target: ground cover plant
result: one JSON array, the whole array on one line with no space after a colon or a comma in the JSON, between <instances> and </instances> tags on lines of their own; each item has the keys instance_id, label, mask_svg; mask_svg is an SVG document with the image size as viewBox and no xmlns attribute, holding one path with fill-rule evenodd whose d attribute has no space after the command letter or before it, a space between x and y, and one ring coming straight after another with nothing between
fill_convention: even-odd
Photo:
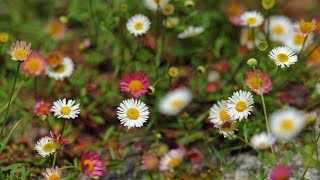
<instances>
[{"instance_id":1,"label":"ground cover plant","mask_svg":"<svg viewBox=\"0 0 320 180\"><path fill-rule=\"evenodd\" d=\"M0 86L0 179L154 179L269 179L273 180L296 179L320 179L319 143L320 131L320 36L320 2L313 0L232 0L220 1L180 0L67 0L1 0L0 5Z\"/></svg>"}]
</instances>

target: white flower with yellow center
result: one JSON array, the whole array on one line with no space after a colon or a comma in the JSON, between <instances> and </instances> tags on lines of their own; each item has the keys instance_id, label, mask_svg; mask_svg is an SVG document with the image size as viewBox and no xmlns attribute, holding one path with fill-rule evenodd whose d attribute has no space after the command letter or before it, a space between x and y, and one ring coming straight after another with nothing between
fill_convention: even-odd
<instances>
[{"instance_id":1,"label":"white flower with yellow center","mask_svg":"<svg viewBox=\"0 0 320 180\"><path fill-rule=\"evenodd\" d=\"M123 101L117 109L118 109L117 113L118 119L119 119L121 124L128 127L128 129L132 128L133 127L142 127L144 123L148 120L149 116L149 112L148 108L145 103L139 100L135 99L131 98L133 99L128 99Z\"/></svg>"},{"instance_id":2,"label":"white flower with yellow center","mask_svg":"<svg viewBox=\"0 0 320 180\"><path fill-rule=\"evenodd\" d=\"M211 109L210 108L209 117L210 121L214 124L215 127L218 127L222 125L225 121L229 121L230 119L230 117L226 110L227 108L227 101L225 100L221 100L223 101L218 101L217 103L213 105Z\"/></svg>"},{"instance_id":3,"label":"white flower with yellow center","mask_svg":"<svg viewBox=\"0 0 320 180\"><path fill-rule=\"evenodd\" d=\"M255 42L253 42L253 37L251 29L248 27L244 27L241 29L240 36L240 43L241 45L245 45L250 49L254 48L254 44L256 46L258 46L260 42L261 42L264 37L263 33L259 32L261 31L255 33Z\"/></svg>"},{"instance_id":4,"label":"white flower with yellow center","mask_svg":"<svg viewBox=\"0 0 320 180\"><path fill-rule=\"evenodd\" d=\"M147 17L143 15L139 14L135 15L131 18L129 20L126 25L127 30L132 34L134 34L134 36L142 35L146 33L150 27L151 23Z\"/></svg>"},{"instance_id":5,"label":"white flower with yellow center","mask_svg":"<svg viewBox=\"0 0 320 180\"><path fill-rule=\"evenodd\" d=\"M293 25L290 19L284 16L272 16L270 19L270 25L269 29L270 33L271 36L270 36L273 41L278 41L280 42L285 41L289 33L291 33L293 28ZM265 26L265 32L267 32L268 25L266 23Z\"/></svg>"},{"instance_id":6,"label":"white flower with yellow center","mask_svg":"<svg viewBox=\"0 0 320 180\"><path fill-rule=\"evenodd\" d=\"M241 15L242 25L251 27L255 27L259 26L263 23L264 19L262 15L260 15L262 14L256 11L248 11L246 12L245 12Z\"/></svg>"},{"instance_id":7,"label":"white flower with yellow center","mask_svg":"<svg viewBox=\"0 0 320 180\"><path fill-rule=\"evenodd\" d=\"M10 51L8 52L11 56L11 59L15 61L25 61L28 57L30 54L32 50L31 49L31 43L28 44L24 41L16 41L16 43L12 43L11 48L10 46Z\"/></svg>"},{"instance_id":8,"label":"white flower with yellow center","mask_svg":"<svg viewBox=\"0 0 320 180\"><path fill-rule=\"evenodd\" d=\"M234 134L234 133L237 129L236 124L235 122L231 120L226 120L228 121L225 121L218 127L219 131L219 133L223 135L225 139L226 138L229 136Z\"/></svg>"},{"instance_id":9,"label":"white flower with yellow center","mask_svg":"<svg viewBox=\"0 0 320 180\"><path fill-rule=\"evenodd\" d=\"M46 136L46 137L41 138L36 144L34 149L42 156L44 157L46 156L50 156L50 154L54 153L56 149L54 142L55 141L51 138Z\"/></svg>"},{"instance_id":10,"label":"white flower with yellow center","mask_svg":"<svg viewBox=\"0 0 320 180\"><path fill-rule=\"evenodd\" d=\"M245 118L246 119L251 114L252 108L254 103L252 94L250 92L246 91L238 90L240 91L234 92L232 96L228 98L227 105L227 112L229 115L231 119L240 121Z\"/></svg>"},{"instance_id":11,"label":"white flower with yellow center","mask_svg":"<svg viewBox=\"0 0 320 180\"><path fill-rule=\"evenodd\" d=\"M173 169L179 165L182 162L184 154L184 150L180 149L172 149L161 158L159 168L162 171L168 170L173 171Z\"/></svg>"},{"instance_id":12,"label":"white flower with yellow center","mask_svg":"<svg viewBox=\"0 0 320 180\"><path fill-rule=\"evenodd\" d=\"M159 7L162 8L169 3L170 0L144 0L144 2L147 8L152 11L157 11Z\"/></svg>"},{"instance_id":13,"label":"white flower with yellow center","mask_svg":"<svg viewBox=\"0 0 320 180\"><path fill-rule=\"evenodd\" d=\"M189 89L183 87L174 90L168 93L165 97L161 99L159 106L159 110L162 114L169 115L176 115L184 108L189 104L192 98L192 95Z\"/></svg>"},{"instance_id":14,"label":"white flower with yellow center","mask_svg":"<svg viewBox=\"0 0 320 180\"><path fill-rule=\"evenodd\" d=\"M64 98L65 99L60 99L54 102L52 107L51 110L53 113L54 111L54 116L58 117L59 118L73 119L77 117L80 112L80 104L75 104L75 101L71 99L67 100Z\"/></svg>"},{"instance_id":15,"label":"white flower with yellow center","mask_svg":"<svg viewBox=\"0 0 320 180\"><path fill-rule=\"evenodd\" d=\"M62 80L67 77L70 77L73 72L74 68L74 65L72 61L69 57L64 57L61 63L61 64L54 68L48 65L45 71L48 76L57 80Z\"/></svg>"},{"instance_id":16,"label":"white flower with yellow center","mask_svg":"<svg viewBox=\"0 0 320 180\"><path fill-rule=\"evenodd\" d=\"M304 41L305 41L305 49L307 49L306 47L308 47L311 43L312 45L314 34L309 34L306 40L305 40L306 36L300 33L291 31L293 32L288 34L286 38L282 41L285 46L293 50L294 52L299 53L303 45Z\"/></svg>"},{"instance_id":17,"label":"white flower with yellow center","mask_svg":"<svg viewBox=\"0 0 320 180\"><path fill-rule=\"evenodd\" d=\"M269 54L269 57L274 61L276 65L282 67L280 68L288 67L298 61L298 56L290 49L286 47L282 46L283 47L276 47L271 50Z\"/></svg>"},{"instance_id":18,"label":"white flower with yellow center","mask_svg":"<svg viewBox=\"0 0 320 180\"><path fill-rule=\"evenodd\" d=\"M194 37L200 34L204 31L204 28L201 26L193 27L195 26L189 26L187 29L182 32L178 34L178 38L181 39L185 39L189 38Z\"/></svg>"},{"instance_id":19,"label":"white flower with yellow center","mask_svg":"<svg viewBox=\"0 0 320 180\"><path fill-rule=\"evenodd\" d=\"M267 133L263 132L262 133L256 134L252 136L251 141L252 146L256 149L266 149L273 145L274 144L276 139L270 134L268 135Z\"/></svg>"},{"instance_id":20,"label":"white flower with yellow center","mask_svg":"<svg viewBox=\"0 0 320 180\"><path fill-rule=\"evenodd\" d=\"M305 123L304 118L304 113L294 108L286 108L288 109L284 109L274 112L270 117L270 129L273 134L280 139L288 140L293 138L299 134L304 127Z\"/></svg>"}]
</instances>

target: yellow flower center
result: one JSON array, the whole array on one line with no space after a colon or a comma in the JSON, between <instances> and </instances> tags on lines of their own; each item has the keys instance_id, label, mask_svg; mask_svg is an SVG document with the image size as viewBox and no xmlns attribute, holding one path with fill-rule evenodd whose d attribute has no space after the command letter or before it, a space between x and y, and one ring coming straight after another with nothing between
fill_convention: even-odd
<instances>
[{"instance_id":1,"label":"yellow flower center","mask_svg":"<svg viewBox=\"0 0 320 180\"><path fill-rule=\"evenodd\" d=\"M130 91L135 93L140 92L143 86L142 82L138 80L133 80L129 83L128 87Z\"/></svg>"},{"instance_id":2,"label":"yellow flower center","mask_svg":"<svg viewBox=\"0 0 320 180\"><path fill-rule=\"evenodd\" d=\"M40 69L42 65L41 61L40 60L35 58L33 58L29 59L26 63L26 66L30 73L34 73L40 70Z\"/></svg>"},{"instance_id":3,"label":"yellow flower center","mask_svg":"<svg viewBox=\"0 0 320 180\"><path fill-rule=\"evenodd\" d=\"M225 121L229 119L229 116L225 110L221 110L219 113L219 117L221 121Z\"/></svg>"},{"instance_id":4,"label":"yellow flower center","mask_svg":"<svg viewBox=\"0 0 320 180\"><path fill-rule=\"evenodd\" d=\"M257 23L257 18L255 17L248 17L250 18L246 19L246 23L249 25L253 25Z\"/></svg>"},{"instance_id":5,"label":"yellow flower center","mask_svg":"<svg viewBox=\"0 0 320 180\"><path fill-rule=\"evenodd\" d=\"M167 165L171 168L173 168L180 164L181 160L178 158L171 158L168 163Z\"/></svg>"},{"instance_id":6,"label":"yellow flower center","mask_svg":"<svg viewBox=\"0 0 320 180\"><path fill-rule=\"evenodd\" d=\"M51 174L48 178L48 180L59 180L60 177L56 174Z\"/></svg>"},{"instance_id":7,"label":"yellow flower center","mask_svg":"<svg viewBox=\"0 0 320 180\"><path fill-rule=\"evenodd\" d=\"M137 22L134 24L134 28L137 30L142 30L144 26L145 25L141 22Z\"/></svg>"},{"instance_id":8,"label":"yellow flower center","mask_svg":"<svg viewBox=\"0 0 320 180\"><path fill-rule=\"evenodd\" d=\"M220 130L224 131L225 132L229 132L233 130L233 125L230 121L226 121L220 126Z\"/></svg>"},{"instance_id":9,"label":"yellow flower center","mask_svg":"<svg viewBox=\"0 0 320 180\"><path fill-rule=\"evenodd\" d=\"M229 16L240 16L242 12L242 8L241 5L240 5L236 3L232 3L228 5L227 10Z\"/></svg>"},{"instance_id":10,"label":"yellow flower center","mask_svg":"<svg viewBox=\"0 0 320 180\"><path fill-rule=\"evenodd\" d=\"M8 41L9 37L10 36L6 33L0 33L0 42L2 43L6 43Z\"/></svg>"},{"instance_id":11,"label":"yellow flower center","mask_svg":"<svg viewBox=\"0 0 320 180\"><path fill-rule=\"evenodd\" d=\"M248 79L248 83L249 87L251 87L253 89L260 89L259 87L261 87L261 84L262 80L260 76L259 75L257 79L256 75L254 75L252 76ZM260 86L259 85L260 83Z\"/></svg>"},{"instance_id":12,"label":"yellow flower center","mask_svg":"<svg viewBox=\"0 0 320 180\"><path fill-rule=\"evenodd\" d=\"M247 103L244 101L239 101L239 103L238 101L235 107L235 108L238 112L242 112L246 110L247 108Z\"/></svg>"},{"instance_id":13,"label":"yellow flower center","mask_svg":"<svg viewBox=\"0 0 320 180\"><path fill-rule=\"evenodd\" d=\"M64 108L63 106L60 110L61 114L65 115L69 115L71 112L72 111L70 107L66 106Z\"/></svg>"},{"instance_id":14,"label":"yellow flower center","mask_svg":"<svg viewBox=\"0 0 320 180\"><path fill-rule=\"evenodd\" d=\"M126 114L129 119L132 120L137 120L139 118L140 114L140 112L135 108L129 108Z\"/></svg>"},{"instance_id":15,"label":"yellow flower center","mask_svg":"<svg viewBox=\"0 0 320 180\"><path fill-rule=\"evenodd\" d=\"M304 41L304 39L305 37L299 34L295 34L294 39L294 43L297 45L302 45Z\"/></svg>"},{"instance_id":16,"label":"yellow flower center","mask_svg":"<svg viewBox=\"0 0 320 180\"><path fill-rule=\"evenodd\" d=\"M268 146L267 142L263 141L259 143L258 146L259 148L264 149L268 147Z\"/></svg>"},{"instance_id":17,"label":"yellow flower center","mask_svg":"<svg viewBox=\"0 0 320 180\"><path fill-rule=\"evenodd\" d=\"M182 105L182 100L178 99L174 100L171 102L171 107L174 109L180 109Z\"/></svg>"},{"instance_id":18,"label":"yellow flower center","mask_svg":"<svg viewBox=\"0 0 320 180\"><path fill-rule=\"evenodd\" d=\"M50 153L54 151L55 149L55 147L53 143L52 142L48 142L50 143L45 144L42 149L45 153Z\"/></svg>"},{"instance_id":19,"label":"yellow flower center","mask_svg":"<svg viewBox=\"0 0 320 180\"><path fill-rule=\"evenodd\" d=\"M83 164L86 168L87 171L92 172L94 170L94 166L92 161L88 159L84 160Z\"/></svg>"},{"instance_id":20,"label":"yellow flower center","mask_svg":"<svg viewBox=\"0 0 320 180\"><path fill-rule=\"evenodd\" d=\"M294 127L294 122L290 119L286 119L282 121L280 125L280 130L283 132L287 132L291 131Z\"/></svg>"},{"instance_id":21,"label":"yellow flower center","mask_svg":"<svg viewBox=\"0 0 320 180\"><path fill-rule=\"evenodd\" d=\"M275 33L279 35L283 34L284 32L284 27L281 25L275 25L272 29L274 33Z\"/></svg>"},{"instance_id":22,"label":"yellow flower center","mask_svg":"<svg viewBox=\"0 0 320 180\"><path fill-rule=\"evenodd\" d=\"M28 52L26 50L22 49L19 49L13 52L13 58L20 60L25 60L28 56Z\"/></svg>"},{"instance_id":23,"label":"yellow flower center","mask_svg":"<svg viewBox=\"0 0 320 180\"><path fill-rule=\"evenodd\" d=\"M289 60L289 56L283 53L279 53L276 57L278 61L279 61L283 63L288 61Z\"/></svg>"},{"instance_id":24,"label":"yellow flower center","mask_svg":"<svg viewBox=\"0 0 320 180\"><path fill-rule=\"evenodd\" d=\"M309 34L310 33L315 29L315 25L311 22L304 22L304 21L300 23L300 31L305 34Z\"/></svg>"},{"instance_id":25,"label":"yellow flower center","mask_svg":"<svg viewBox=\"0 0 320 180\"><path fill-rule=\"evenodd\" d=\"M56 66L58 67L53 68L53 71L56 73L61 74L65 72L65 67L62 63L61 65Z\"/></svg>"}]
</instances>

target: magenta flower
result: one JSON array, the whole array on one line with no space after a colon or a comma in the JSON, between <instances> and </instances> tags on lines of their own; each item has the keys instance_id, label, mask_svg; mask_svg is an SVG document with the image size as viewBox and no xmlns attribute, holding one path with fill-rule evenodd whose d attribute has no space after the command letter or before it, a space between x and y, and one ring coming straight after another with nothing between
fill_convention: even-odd
<instances>
[{"instance_id":1,"label":"magenta flower","mask_svg":"<svg viewBox=\"0 0 320 180\"><path fill-rule=\"evenodd\" d=\"M50 134L54 142L56 147L59 147L63 145L69 144L69 140L64 138L60 135L57 136L53 131L50 131Z\"/></svg>"},{"instance_id":2,"label":"magenta flower","mask_svg":"<svg viewBox=\"0 0 320 180\"><path fill-rule=\"evenodd\" d=\"M270 179L273 180L288 180L290 176L292 169L290 166L280 165L276 165L278 166L273 167L270 174Z\"/></svg>"},{"instance_id":3,"label":"magenta flower","mask_svg":"<svg viewBox=\"0 0 320 180\"><path fill-rule=\"evenodd\" d=\"M47 64L40 52L32 51L30 55L28 57L21 65L21 70L28 74L29 75L33 76L37 76L41 75L44 71L47 65Z\"/></svg>"},{"instance_id":4,"label":"magenta flower","mask_svg":"<svg viewBox=\"0 0 320 180\"><path fill-rule=\"evenodd\" d=\"M103 162L100 158L98 154L95 152L87 151L86 150L82 156L81 162L81 166L85 174L90 177L99 177L103 175L104 167Z\"/></svg>"},{"instance_id":5,"label":"magenta flower","mask_svg":"<svg viewBox=\"0 0 320 180\"><path fill-rule=\"evenodd\" d=\"M144 94L148 92L148 89L150 85L150 81L148 77L147 78L143 72L134 72L134 73L127 75L126 75L121 79L120 86L120 90L124 92L130 92L133 98L137 98Z\"/></svg>"},{"instance_id":6,"label":"magenta flower","mask_svg":"<svg viewBox=\"0 0 320 180\"><path fill-rule=\"evenodd\" d=\"M263 73L262 71L258 69L256 72L258 73L256 74L255 75L254 71L247 71L246 74L245 82L248 87L253 91L260 95L260 87L261 89L262 94L265 94L272 90L272 82L269 77L268 74Z\"/></svg>"},{"instance_id":7,"label":"magenta flower","mask_svg":"<svg viewBox=\"0 0 320 180\"><path fill-rule=\"evenodd\" d=\"M34 113L38 116L45 115L50 116L51 114L50 110L51 104L47 102L41 101L39 101L39 103L38 101L34 107Z\"/></svg>"}]
</instances>

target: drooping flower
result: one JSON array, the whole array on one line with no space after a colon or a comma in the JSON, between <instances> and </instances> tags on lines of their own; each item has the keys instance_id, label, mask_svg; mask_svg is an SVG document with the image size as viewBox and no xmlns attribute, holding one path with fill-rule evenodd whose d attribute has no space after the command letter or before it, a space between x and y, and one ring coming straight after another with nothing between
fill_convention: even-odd
<instances>
[{"instance_id":1,"label":"drooping flower","mask_svg":"<svg viewBox=\"0 0 320 180\"><path fill-rule=\"evenodd\" d=\"M47 65L45 60L43 58L42 54L38 52L34 51L32 51L30 55L28 57L21 65L21 69L26 73L32 76L36 76L41 75L44 71Z\"/></svg>"},{"instance_id":2,"label":"drooping flower","mask_svg":"<svg viewBox=\"0 0 320 180\"><path fill-rule=\"evenodd\" d=\"M137 14L130 18L126 25L127 30L132 34L134 34L134 36L142 35L146 33L150 27L151 23L147 17L141 14Z\"/></svg>"},{"instance_id":3,"label":"drooping flower","mask_svg":"<svg viewBox=\"0 0 320 180\"><path fill-rule=\"evenodd\" d=\"M262 94L265 94L272 90L272 82L268 74L264 73L259 69L258 70L257 68L256 73L253 71L247 71L245 81L247 86L253 91L260 95L260 92L262 92Z\"/></svg>"},{"instance_id":4,"label":"drooping flower","mask_svg":"<svg viewBox=\"0 0 320 180\"><path fill-rule=\"evenodd\" d=\"M256 134L252 136L251 141L252 146L256 149L266 149L273 145L274 144L276 139L270 134L268 134L264 132L261 133L257 134Z\"/></svg>"},{"instance_id":5,"label":"drooping flower","mask_svg":"<svg viewBox=\"0 0 320 180\"><path fill-rule=\"evenodd\" d=\"M182 32L178 34L178 38L181 39L185 39L194 37L200 34L204 31L204 28L201 26L196 26L198 27L192 26L190 26Z\"/></svg>"},{"instance_id":6,"label":"drooping flower","mask_svg":"<svg viewBox=\"0 0 320 180\"><path fill-rule=\"evenodd\" d=\"M282 46L283 47L276 47L271 50L269 54L269 57L274 61L276 65L282 67L280 68L288 67L293 64L295 64L298 60L298 56L290 49L286 47Z\"/></svg>"},{"instance_id":7,"label":"drooping flower","mask_svg":"<svg viewBox=\"0 0 320 180\"><path fill-rule=\"evenodd\" d=\"M170 0L144 0L145 5L149 10L156 11L159 9L157 8L162 8L169 3Z\"/></svg>"},{"instance_id":8,"label":"drooping flower","mask_svg":"<svg viewBox=\"0 0 320 180\"><path fill-rule=\"evenodd\" d=\"M62 174L61 169L60 171L59 167L56 166L55 168L46 168L46 171L41 174L47 179L45 180L59 180Z\"/></svg>"},{"instance_id":9,"label":"drooping flower","mask_svg":"<svg viewBox=\"0 0 320 180\"><path fill-rule=\"evenodd\" d=\"M301 20L298 26L295 27L295 32L301 33L301 34L305 35L305 36L310 34L317 28L315 23L316 23L315 19L311 20L313 21L309 21Z\"/></svg>"},{"instance_id":10,"label":"drooping flower","mask_svg":"<svg viewBox=\"0 0 320 180\"><path fill-rule=\"evenodd\" d=\"M61 64L60 64L54 68L52 66L48 66L46 69L46 73L48 76L57 80L61 80L61 81L65 78L70 77L73 72L74 68L74 65L72 61L69 57L64 57L62 60Z\"/></svg>"},{"instance_id":11,"label":"drooping flower","mask_svg":"<svg viewBox=\"0 0 320 180\"><path fill-rule=\"evenodd\" d=\"M11 55L11 59L14 61L25 61L28 57L30 54L32 50L31 49L31 44L30 42L28 46L25 41L16 41L15 45L13 42L10 48L9 54Z\"/></svg>"},{"instance_id":12,"label":"drooping flower","mask_svg":"<svg viewBox=\"0 0 320 180\"><path fill-rule=\"evenodd\" d=\"M39 101L39 103L38 101L34 107L34 113L38 116L44 115L49 116L51 115L50 108L51 104L47 102L41 101Z\"/></svg>"},{"instance_id":13,"label":"drooping flower","mask_svg":"<svg viewBox=\"0 0 320 180\"><path fill-rule=\"evenodd\" d=\"M147 105L143 102L139 100L135 99L131 98L133 99L128 99L123 101L117 109L118 109L117 114L121 124L128 127L128 129L132 128L133 127L142 127L144 123L148 120L149 116L149 111Z\"/></svg>"},{"instance_id":14,"label":"drooping flower","mask_svg":"<svg viewBox=\"0 0 320 180\"><path fill-rule=\"evenodd\" d=\"M271 17L270 18L270 29L269 29L271 40L281 42L287 40L286 38L288 37L289 33L291 33L293 28L293 25L290 19L284 16L273 16ZM265 25L265 30L267 33L267 29L268 25L266 23Z\"/></svg>"},{"instance_id":15,"label":"drooping flower","mask_svg":"<svg viewBox=\"0 0 320 180\"><path fill-rule=\"evenodd\" d=\"M62 39L64 37L66 29L66 26L60 22L61 21L57 19L53 19L49 21L46 27L46 31L49 36L54 39Z\"/></svg>"},{"instance_id":16,"label":"drooping flower","mask_svg":"<svg viewBox=\"0 0 320 180\"><path fill-rule=\"evenodd\" d=\"M81 161L81 165L82 169L87 176L90 177L99 177L103 175L104 167L103 162L99 156L96 152L89 151L85 151L83 155L82 156Z\"/></svg>"},{"instance_id":17,"label":"drooping flower","mask_svg":"<svg viewBox=\"0 0 320 180\"><path fill-rule=\"evenodd\" d=\"M184 108L189 104L192 98L192 95L189 89L188 89L184 87L173 90L170 92L164 97L161 100L159 104L159 109L160 113L167 115L176 115Z\"/></svg>"},{"instance_id":18,"label":"drooping flower","mask_svg":"<svg viewBox=\"0 0 320 180\"><path fill-rule=\"evenodd\" d=\"M292 169L290 166L280 165L276 165L278 166L273 167L270 174L270 179L273 180L289 180Z\"/></svg>"},{"instance_id":19,"label":"drooping flower","mask_svg":"<svg viewBox=\"0 0 320 180\"><path fill-rule=\"evenodd\" d=\"M150 85L150 81L148 77L142 72L134 72L134 73L127 75L126 75L121 79L120 86L120 90L124 92L130 92L132 96L132 97L137 98L144 94L148 92L148 89Z\"/></svg>"},{"instance_id":20,"label":"drooping flower","mask_svg":"<svg viewBox=\"0 0 320 180\"><path fill-rule=\"evenodd\" d=\"M184 150L182 149L172 149L161 158L159 168L162 171L168 170L173 171L173 169L179 165L182 162L184 154Z\"/></svg>"},{"instance_id":21,"label":"drooping flower","mask_svg":"<svg viewBox=\"0 0 320 180\"><path fill-rule=\"evenodd\" d=\"M69 140L64 138L60 135L57 136L53 131L50 131L50 134L54 142L56 148L58 148L63 145L69 144Z\"/></svg>"},{"instance_id":22,"label":"drooping flower","mask_svg":"<svg viewBox=\"0 0 320 180\"><path fill-rule=\"evenodd\" d=\"M232 120L228 120L226 121L225 121L218 127L219 133L223 135L225 139L226 138L229 136L234 134L234 130L235 131L237 130L235 122Z\"/></svg>"},{"instance_id":23,"label":"drooping flower","mask_svg":"<svg viewBox=\"0 0 320 180\"><path fill-rule=\"evenodd\" d=\"M229 115L226 110L227 108L227 101L225 100L221 100L223 101L219 101L211 107L209 114L209 118L212 123L213 123L215 127L219 127L220 126L226 121L227 121L231 120Z\"/></svg>"},{"instance_id":24,"label":"drooping flower","mask_svg":"<svg viewBox=\"0 0 320 180\"><path fill-rule=\"evenodd\" d=\"M251 113L253 106L254 103L252 94L250 92L246 91L238 90L240 91L234 92L232 96L228 98L227 105L227 112L229 115L231 119L236 120L238 119L240 121L243 119L247 119L247 118Z\"/></svg>"},{"instance_id":25,"label":"drooping flower","mask_svg":"<svg viewBox=\"0 0 320 180\"><path fill-rule=\"evenodd\" d=\"M35 149L38 153L39 154L44 157L46 156L50 156L50 154L54 153L56 149L53 139L49 137L46 136L42 138L36 143L34 150Z\"/></svg>"},{"instance_id":26,"label":"drooping flower","mask_svg":"<svg viewBox=\"0 0 320 180\"><path fill-rule=\"evenodd\" d=\"M256 11L247 11L243 13L240 18L241 18L242 22L242 25L251 27L255 27L259 26L263 23L264 19L262 15L260 15L262 14Z\"/></svg>"},{"instance_id":27,"label":"drooping flower","mask_svg":"<svg viewBox=\"0 0 320 180\"><path fill-rule=\"evenodd\" d=\"M80 104L75 104L75 101L71 99L68 100L64 98L65 99L60 99L54 102L52 108L51 106L51 111L54 112L54 116L58 117L59 118L73 119L77 117L80 112Z\"/></svg>"}]
</instances>

